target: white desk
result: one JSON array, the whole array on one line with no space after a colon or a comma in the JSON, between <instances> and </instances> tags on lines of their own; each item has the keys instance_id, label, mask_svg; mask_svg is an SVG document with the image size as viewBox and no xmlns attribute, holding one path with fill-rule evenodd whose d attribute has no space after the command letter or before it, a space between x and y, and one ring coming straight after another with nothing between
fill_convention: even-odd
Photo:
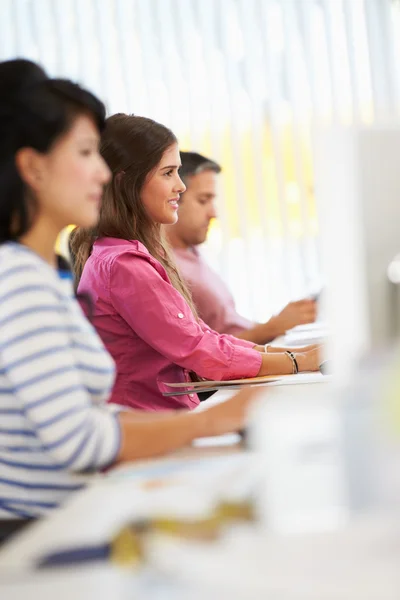
<instances>
[{"instance_id":1,"label":"white desk","mask_svg":"<svg viewBox=\"0 0 400 600\"><path fill-rule=\"evenodd\" d=\"M0 598L7 600L25 600L28 593L33 600L109 600L132 600L137 597L153 600L263 600L397 600L400 596L400 539L399 522L386 516L364 516L354 520L342 529L328 534L287 536L273 535L253 525L236 526L229 529L214 543L201 544L168 538L154 540L149 567L135 574L106 564L90 565L49 572L35 572L33 568L37 557L56 548L79 544L95 544L110 539L118 529L148 509L146 494L138 493L131 480L115 480L112 484L99 477L93 485L77 495L67 505L7 544L0 552ZM174 454L189 460L206 454L219 456L247 452L234 438L225 438L226 445L191 448ZM213 396L213 403L222 400L229 392ZM288 394L294 390L288 386Z\"/></svg>"},{"instance_id":2,"label":"white desk","mask_svg":"<svg viewBox=\"0 0 400 600\"><path fill-rule=\"evenodd\" d=\"M140 597L149 600L289 600L397 600L400 596L400 572L398 568L400 553L398 522L381 519L366 519L354 523L344 531L324 536L301 536L293 538L268 537L250 528L238 528L227 533L215 544L174 543L172 539L157 544L150 568L137 574L118 568L100 564L43 573L13 571L9 568L6 576L0 575L0 597L5 600L55 600L133 600Z\"/></svg>"}]
</instances>

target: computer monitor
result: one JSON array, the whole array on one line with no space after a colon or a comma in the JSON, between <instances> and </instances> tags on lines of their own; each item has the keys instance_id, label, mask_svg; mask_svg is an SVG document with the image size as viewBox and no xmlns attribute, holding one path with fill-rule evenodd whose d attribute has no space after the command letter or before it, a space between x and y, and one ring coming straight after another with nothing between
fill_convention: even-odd
<instances>
[{"instance_id":1,"label":"computer monitor","mask_svg":"<svg viewBox=\"0 0 400 600\"><path fill-rule=\"evenodd\" d=\"M332 338L327 348L327 356L330 360L336 381L345 383L361 356L372 350L389 347L399 335L399 307L398 286L391 282L388 276L388 267L400 250L400 125L394 124L385 126L365 126L318 128L314 136L315 189L319 213L324 276L327 282L325 298L327 316L332 332Z\"/></svg>"}]
</instances>

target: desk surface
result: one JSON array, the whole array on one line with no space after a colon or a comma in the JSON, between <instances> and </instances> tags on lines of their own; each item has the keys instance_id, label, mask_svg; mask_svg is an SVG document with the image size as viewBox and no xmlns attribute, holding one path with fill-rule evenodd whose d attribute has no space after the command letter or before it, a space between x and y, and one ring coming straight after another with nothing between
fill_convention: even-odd
<instances>
[{"instance_id":1,"label":"desk surface","mask_svg":"<svg viewBox=\"0 0 400 600\"><path fill-rule=\"evenodd\" d=\"M91 484L87 489L71 498L64 506L42 521L35 524L4 546L0 553L0 567L27 568L36 562L37 557L60 546L94 543L111 538L113 534L127 522L134 520L141 507L142 498L134 497L129 492L129 482L114 480L112 487L104 475L94 475ZM167 464L174 459L187 460L199 458L230 456L246 451L240 441L240 437L236 433L231 435L196 440L192 446L175 452L164 458L133 464L134 468L155 464ZM221 390L199 406L197 410L204 410L207 406L226 400L236 392ZM299 388L305 389L304 382L322 382L326 380L319 374L298 375ZM132 467L128 465L122 465L113 471L122 473ZM107 507L106 519L100 510L102 506ZM76 527L66 527L66 523L75 523ZM288 386L292 390L294 386Z\"/></svg>"},{"instance_id":2,"label":"desk surface","mask_svg":"<svg viewBox=\"0 0 400 600\"><path fill-rule=\"evenodd\" d=\"M131 573L105 563L47 573L34 571L33 566L38 556L57 548L80 544L95 544L111 538L117 530L141 514L148 497L140 493L130 478L118 477L124 472L122 468L115 471L116 477L95 476L91 486L71 499L68 504L17 537L0 551L0 596L12 600L23 600L35 590L34 599L84 600L131 600L134 596L160 600L213 600L221 597L231 600L301 600L397 600L400 596L400 533L398 520L385 517L360 517L349 522L341 529L330 533L314 535L279 536L254 525L239 526L228 530L213 544L202 544L169 538L156 540L150 564L145 572ZM246 456L247 452L238 441L238 436L227 436L217 440L200 440L194 446L157 461L145 461L142 465L166 465L173 460L182 459L188 463L202 457ZM232 392L220 392L213 397L213 403L224 399Z\"/></svg>"},{"instance_id":3,"label":"desk surface","mask_svg":"<svg viewBox=\"0 0 400 600\"><path fill-rule=\"evenodd\" d=\"M193 446L171 453L168 457L122 465L111 471L107 476L95 475L91 483L84 491L76 493L68 502L45 519L32 525L5 545L0 551L0 571L5 568L18 569L31 567L39 557L55 548L98 543L111 539L113 535L127 523L135 521L143 509L143 505L146 501L146 494L142 495L138 490L133 475L137 473L145 472L154 468L161 469L166 468L178 461L189 462L203 459L229 457L245 452L237 433L217 438L208 438L197 440ZM74 527L69 526L74 522Z\"/></svg>"},{"instance_id":4,"label":"desk surface","mask_svg":"<svg viewBox=\"0 0 400 600\"><path fill-rule=\"evenodd\" d=\"M38 556L59 546L92 541L96 543L103 538L109 539L117 529L134 518L138 507L129 495L122 496L126 491L124 483L109 486L105 477L101 475L95 475L90 486L84 491L75 495L66 505L53 513L50 517L34 525L4 546L0 553L0 567L29 567L35 562ZM190 459L227 456L245 451L237 434L195 440L192 446L172 453L166 458L155 461L145 461L141 464L166 463L173 459ZM306 383L323 383L327 380L319 373L303 374L287 379L287 383L298 383L300 388ZM220 390L197 408L203 411L206 407L226 400L237 392L230 390ZM103 517L101 511L93 510L94 506L99 507L107 505L107 520ZM76 522L77 528L66 527L65 523ZM121 471L130 467L122 466L117 469ZM265 387L264 393L269 393Z\"/></svg>"}]
</instances>

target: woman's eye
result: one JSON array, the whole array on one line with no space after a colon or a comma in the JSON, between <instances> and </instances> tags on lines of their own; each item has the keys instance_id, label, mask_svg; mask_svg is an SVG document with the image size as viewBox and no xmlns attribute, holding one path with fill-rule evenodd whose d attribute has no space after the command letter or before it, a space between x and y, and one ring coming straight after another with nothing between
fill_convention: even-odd
<instances>
[{"instance_id":1,"label":"woman's eye","mask_svg":"<svg viewBox=\"0 0 400 600\"><path fill-rule=\"evenodd\" d=\"M165 175L169 177L172 175L173 171L174 170L170 170L166 172Z\"/></svg>"},{"instance_id":2,"label":"woman's eye","mask_svg":"<svg viewBox=\"0 0 400 600\"><path fill-rule=\"evenodd\" d=\"M80 151L80 154L83 156L89 156L91 154L91 150L89 149L84 149Z\"/></svg>"}]
</instances>

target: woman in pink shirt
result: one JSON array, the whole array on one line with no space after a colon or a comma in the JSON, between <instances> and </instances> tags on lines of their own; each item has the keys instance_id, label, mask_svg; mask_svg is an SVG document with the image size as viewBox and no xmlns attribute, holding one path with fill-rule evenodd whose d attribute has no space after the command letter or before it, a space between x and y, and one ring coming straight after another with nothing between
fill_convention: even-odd
<instances>
[{"instance_id":1,"label":"woman in pink shirt","mask_svg":"<svg viewBox=\"0 0 400 600\"><path fill-rule=\"evenodd\" d=\"M155 411L170 408L194 408L200 401L195 393L164 397L165 382L190 382L192 371L202 378L224 380L318 369L318 353L316 349L294 354L283 352L265 352L264 347L213 331L199 319L189 293L180 277L161 235L161 225L174 223L178 217L179 198L185 187L179 176L180 158L177 140L169 129L147 118L117 114L107 120L101 143L101 153L112 173L112 179L105 189L98 225L92 230L79 230L73 235L72 242L79 293L89 295L92 301L92 321L117 365L117 377L111 401L136 408Z\"/></svg>"}]
</instances>

